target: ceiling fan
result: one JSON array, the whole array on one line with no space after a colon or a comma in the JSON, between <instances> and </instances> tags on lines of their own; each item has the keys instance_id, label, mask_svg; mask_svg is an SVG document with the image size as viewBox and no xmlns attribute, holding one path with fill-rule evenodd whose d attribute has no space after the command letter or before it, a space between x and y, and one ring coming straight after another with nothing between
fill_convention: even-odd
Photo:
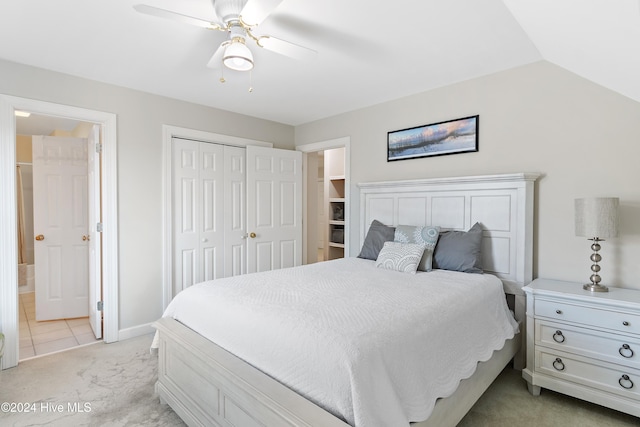
<instances>
[{"instance_id":1,"label":"ceiling fan","mask_svg":"<svg viewBox=\"0 0 640 427\"><path fill-rule=\"evenodd\" d=\"M136 11L145 14L177 21L213 30L217 30L228 34L228 39L222 42L207 64L209 68L217 68L222 65L233 70L242 71L250 71L254 65L253 55L247 45L247 40L252 40L260 47L296 59L311 59L318 53L314 50L268 35L254 35L255 28L268 17L283 0L212 0L213 7L216 17L212 22L206 20L143 4L138 4L133 7Z\"/></svg>"}]
</instances>

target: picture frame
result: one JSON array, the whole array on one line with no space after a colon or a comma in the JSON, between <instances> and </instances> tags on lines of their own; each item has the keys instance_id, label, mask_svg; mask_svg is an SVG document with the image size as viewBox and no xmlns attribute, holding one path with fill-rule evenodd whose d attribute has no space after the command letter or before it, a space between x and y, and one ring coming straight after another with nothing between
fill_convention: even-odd
<instances>
[{"instance_id":1,"label":"picture frame","mask_svg":"<svg viewBox=\"0 0 640 427\"><path fill-rule=\"evenodd\" d=\"M478 143L479 115L475 115L421 126L388 132L387 137L387 162L393 161L472 152L479 151Z\"/></svg>"}]
</instances>

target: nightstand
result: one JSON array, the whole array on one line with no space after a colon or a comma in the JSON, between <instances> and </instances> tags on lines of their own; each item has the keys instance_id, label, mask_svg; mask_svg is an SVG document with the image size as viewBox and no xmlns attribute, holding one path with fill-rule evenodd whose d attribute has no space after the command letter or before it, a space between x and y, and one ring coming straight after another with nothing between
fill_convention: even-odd
<instances>
[{"instance_id":1,"label":"nightstand","mask_svg":"<svg viewBox=\"0 0 640 427\"><path fill-rule=\"evenodd\" d=\"M539 395L542 387L552 390L640 417L640 290L612 288L606 293L593 293L583 290L582 284L542 279L536 279L523 289L527 297L526 330L527 360L523 375L532 394Z\"/></svg>"}]
</instances>

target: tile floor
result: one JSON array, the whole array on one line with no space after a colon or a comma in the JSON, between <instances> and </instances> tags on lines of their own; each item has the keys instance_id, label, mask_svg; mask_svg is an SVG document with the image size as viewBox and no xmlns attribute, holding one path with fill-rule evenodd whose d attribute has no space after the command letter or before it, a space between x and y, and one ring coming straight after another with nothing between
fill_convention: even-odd
<instances>
[{"instance_id":1,"label":"tile floor","mask_svg":"<svg viewBox=\"0 0 640 427\"><path fill-rule=\"evenodd\" d=\"M20 360L71 348L80 345L92 343L97 341L90 327L88 317L47 321L35 321L35 293L20 293L19 298L19 337L20 341L19 354Z\"/></svg>"}]
</instances>

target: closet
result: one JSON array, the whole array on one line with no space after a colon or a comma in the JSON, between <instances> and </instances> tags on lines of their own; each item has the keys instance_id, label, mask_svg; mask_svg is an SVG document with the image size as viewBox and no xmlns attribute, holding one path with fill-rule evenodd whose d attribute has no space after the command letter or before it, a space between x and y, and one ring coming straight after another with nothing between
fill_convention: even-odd
<instances>
[{"instance_id":1,"label":"closet","mask_svg":"<svg viewBox=\"0 0 640 427\"><path fill-rule=\"evenodd\" d=\"M171 181L172 213L172 267L173 295L197 282L248 273L300 265L302 258L302 157L300 152L253 146L240 147L173 137L172 142Z\"/></svg>"},{"instance_id":2,"label":"closet","mask_svg":"<svg viewBox=\"0 0 640 427\"><path fill-rule=\"evenodd\" d=\"M326 235L325 239L327 243L324 247L325 253L325 259L328 260L344 257L345 241L345 147L327 150L324 153L324 190L326 219Z\"/></svg>"}]
</instances>

